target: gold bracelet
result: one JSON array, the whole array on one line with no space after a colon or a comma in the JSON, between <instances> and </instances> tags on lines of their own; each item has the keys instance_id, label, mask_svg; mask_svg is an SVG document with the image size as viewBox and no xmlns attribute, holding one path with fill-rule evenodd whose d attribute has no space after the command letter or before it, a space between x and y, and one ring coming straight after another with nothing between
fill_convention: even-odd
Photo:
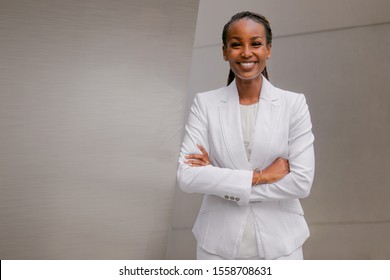
<instances>
[{"instance_id":1,"label":"gold bracelet","mask_svg":"<svg viewBox=\"0 0 390 280\"><path fill-rule=\"evenodd\" d=\"M260 173L258 178L253 186L257 185L261 179L261 178L263 171L264 170L260 170L259 173Z\"/></svg>"}]
</instances>

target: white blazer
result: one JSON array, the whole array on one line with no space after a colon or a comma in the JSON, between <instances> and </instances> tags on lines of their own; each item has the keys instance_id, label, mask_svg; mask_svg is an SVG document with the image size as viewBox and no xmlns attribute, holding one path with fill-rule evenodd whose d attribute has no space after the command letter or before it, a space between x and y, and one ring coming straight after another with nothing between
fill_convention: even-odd
<instances>
[{"instance_id":1,"label":"white blazer","mask_svg":"<svg viewBox=\"0 0 390 280\"><path fill-rule=\"evenodd\" d=\"M266 259L274 259L292 252L302 245L310 235L299 199L309 196L314 174L314 156L312 126L308 109L304 95L278 89L263 77L260 99L254 130L254 137L250 161L247 160L242 134L238 93L235 80L227 87L197 94L191 108L181 149L177 177L180 188L187 193L204 193L203 202L193 229L194 234L199 246L209 252L231 259L237 257L250 205L253 209L257 239ZM251 186L253 169L264 169L278 157L289 159L290 173L275 183ZM186 154L201 153L195 144L201 144L209 154L212 165L201 167L191 167L184 163Z\"/></svg>"}]
</instances>

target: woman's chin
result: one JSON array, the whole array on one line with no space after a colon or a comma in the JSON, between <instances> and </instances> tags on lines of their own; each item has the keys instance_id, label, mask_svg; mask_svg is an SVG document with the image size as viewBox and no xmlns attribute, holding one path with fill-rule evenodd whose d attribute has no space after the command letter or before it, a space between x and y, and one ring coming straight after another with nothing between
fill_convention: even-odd
<instances>
[{"instance_id":1,"label":"woman's chin","mask_svg":"<svg viewBox=\"0 0 390 280\"><path fill-rule=\"evenodd\" d=\"M261 76L261 72L259 72L254 74L244 73L235 73L236 78L237 78L244 81L256 80L257 79Z\"/></svg>"}]
</instances>

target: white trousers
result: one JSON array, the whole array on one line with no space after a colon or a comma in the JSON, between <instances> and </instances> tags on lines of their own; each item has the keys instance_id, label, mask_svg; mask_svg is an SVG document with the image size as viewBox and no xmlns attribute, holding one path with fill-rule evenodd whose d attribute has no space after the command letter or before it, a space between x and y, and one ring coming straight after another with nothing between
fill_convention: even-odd
<instances>
[{"instance_id":1,"label":"white trousers","mask_svg":"<svg viewBox=\"0 0 390 280\"><path fill-rule=\"evenodd\" d=\"M225 260L227 259L218 255L212 254L201 248L202 247L197 246L197 260ZM299 248L291 253L291 254L277 258L276 260L303 260L303 254L302 247L299 247ZM264 258L260 258L259 256L254 256L256 257L244 258L236 258L239 260L264 260Z\"/></svg>"}]
</instances>

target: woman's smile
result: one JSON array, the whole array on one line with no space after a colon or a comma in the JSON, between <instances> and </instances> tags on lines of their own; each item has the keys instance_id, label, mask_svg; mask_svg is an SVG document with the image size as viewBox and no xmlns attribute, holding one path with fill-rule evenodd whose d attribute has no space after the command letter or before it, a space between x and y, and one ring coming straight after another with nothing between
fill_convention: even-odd
<instances>
[{"instance_id":1,"label":"woman's smile","mask_svg":"<svg viewBox=\"0 0 390 280\"><path fill-rule=\"evenodd\" d=\"M258 62L254 61L250 61L252 62L237 62L237 64L238 64L245 70L251 70L255 64Z\"/></svg>"}]
</instances>

